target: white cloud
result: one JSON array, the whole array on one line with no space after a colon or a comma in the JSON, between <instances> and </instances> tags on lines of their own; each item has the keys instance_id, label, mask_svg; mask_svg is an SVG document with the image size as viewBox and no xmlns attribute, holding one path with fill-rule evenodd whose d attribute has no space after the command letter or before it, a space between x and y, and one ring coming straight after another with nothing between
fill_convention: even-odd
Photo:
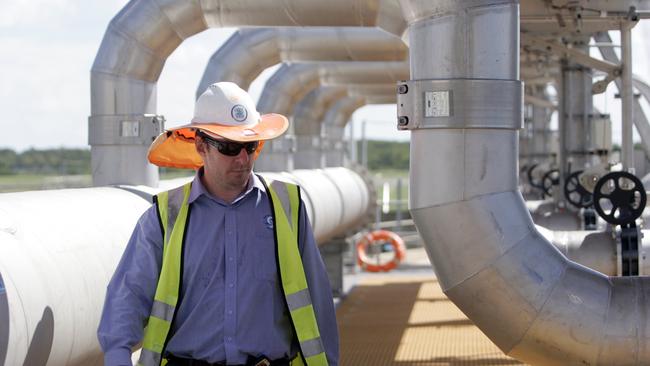
<instances>
[{"instance_id":1,"label":"white cloud","mask_svg":"<svg viewBox=\"0 0 650 366\"><path fill-rule=\"evenodd\" d=\"M218 48L236 29L231 28L223 29L210 29L187 39L168 57L158 82L158 102L157 113L165 116L167 128L188 123L192 116L194 105L196 89L202 77L206 66L209 59Z\"/></svg>"},{"instance_id":2,"label":"white cloud","mask_svg":"<svg viewBox=\"0 0 650 366\"><path fill-rule=\"evenodd\" d=\"M89 109L89 66L94 45L62 44L50 44L34 41L30 42L0 39L0 48L4 51L0 57L0 65L12 64L11 71L4 75L0 95L0 109L4 111L0 124L1 129L17 130L26 132L0 137L0 146L11 146L20 150L33 146L86 146L87 125L86 121Z\"/></svg>"},{"instance_id":3,"label":"white cloud","mask_svg":"<svg viewBox=\"0 0 650 366\"><path fill-rule=\"evenodd\" d=\"M46 23L60 18L66 16L72 15L75 11L76 6L72 1L66 0L12 0L3 2L2 7L2 12L0 12L0 27L7 27L28 26Z\"/></svg>"},{"instance_id":4,"label":"white cloud","mask_svg":"<svg viewBox=\"0 0 650 366\"><path fill-rule=\"evenodd\" d=\"M84 146L87 142L87 121L90 111L90 70L108 23L128 1L126 0L12 0L4 2L0 18L0 107L2 114L0 128L21 131L15 135L0 135L0 147L6 146L21 150L29 147ZM168 127L184 123L191 117L196 89L210 56L232 33L234 29L212 29L187 39L167 60L158 84L158 113L166 116ZM395 132L394 107L375 106L363 108L353 115L354 120L384 121L369 130L369 134L382 131L382 137L402 139L406 134ZM644 43L650 36L650 21L642 21L633 32L635 72L650 81L650 49ZM610 87L607 98L599 102L602 109L612 114L615 140L620 138L620 100L612 98L615 88ZM253 96L258 96L272 68L252 83L250 90ZM618 38L617 32L611 32L614 39Z\"/></svg>"}]
</instances>

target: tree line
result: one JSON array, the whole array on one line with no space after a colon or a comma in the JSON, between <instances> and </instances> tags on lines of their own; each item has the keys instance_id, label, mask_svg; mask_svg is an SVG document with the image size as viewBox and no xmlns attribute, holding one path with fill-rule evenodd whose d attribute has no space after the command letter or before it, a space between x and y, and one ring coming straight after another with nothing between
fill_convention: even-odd
<instances>
[{"instance_id":1,"label":"tree line","mask_svg":"<svg viewBox=\"0 0 650 366\"><path fill-rule=\"evenodd\" d=\"M86 149L79 149L60 148L56 149L45 149L41 150L31 149L21 152L16 152L11 149L0 149L0 175L25 174L46 174L67 175L90 174L90 150Z\"/></svg>"},{"instance_id":2,"label":"tree line","mask_svg":"<svg viewBox=\"0 0 650 366\"><path fill-rule=\"evenodd\" d=\"M367 140L367 168L372 171L385 169L398 170L408 170L409 168L410 143L406 142L382 141L376 140ZM361 159L362 143L358 142L357 148L359 159Z\"/></svg>"},{"instance_id":3,"label":"tree line","mask_svg":"<svg viewBox=\"0 0 650 366\"><path fill-rule=\"evenodd\" d=\"M17 152L11 149L0 149L0 175L28 174L75 175L91 173L90 156L90 150L79 148L35 149L31 149L21 152ZM369 140L367 144L368 152L368 170L390 169L399 170L408 170L409 164L409 144L405 142L397 142ZM362 145L360 141L357 149L361 153Z\"/></svg>"}]
</instances>

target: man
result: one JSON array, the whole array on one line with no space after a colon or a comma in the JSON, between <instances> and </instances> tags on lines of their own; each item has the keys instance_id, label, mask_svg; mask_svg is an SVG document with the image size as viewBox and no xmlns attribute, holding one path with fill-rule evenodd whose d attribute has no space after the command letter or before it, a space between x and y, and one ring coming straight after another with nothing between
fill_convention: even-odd
<instances>
[{"instance_id":1,"label":"man","mask_svg":"<svg viewBox=\"0 0 650 366\"><path fill-rule=\"evenodd\" d=\"M107 366L131 365L131 351L139 344L143 345L138 365L338 365L338 337L330 287L297 186L279 181L265 181L251 172L253 164L266 140L280 136L288 127L287 118L276 114L259 115L249 95L232 82L212 84L197 100L191 124L166 131L155 140L149 151L149 161L160 166L198 169L193 182L155 197L155 203L139 220L108 288L98 335Z\"/></svg>"}]
</instances>

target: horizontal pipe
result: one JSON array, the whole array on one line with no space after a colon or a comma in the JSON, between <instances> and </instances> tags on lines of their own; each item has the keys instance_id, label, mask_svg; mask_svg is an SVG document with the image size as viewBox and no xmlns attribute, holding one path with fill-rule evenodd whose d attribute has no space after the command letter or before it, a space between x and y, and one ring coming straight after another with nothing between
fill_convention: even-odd
<instances>
[{"instance_id":1,"label":"horizontal pipe","mask_svg":"<svg viewBox=\"0 0 650 366\"><path fill-rule=\"evenodd\" d=\"M406 25L399 11L399 5L396 0L334 0L323 3L309 1L303 2L281 3L271 0L211 0L197 1L175 0L162 1L152 0L132 0L111 21L106 31L91 70L91 114L89 118L89 128L93 184L97 186L112 184L143 184L155 187L158 183L158 169L142 159L133 159L133 156L146 156L147 148L157 131L148 131L145 114L156 114L157 82L168 56L186 39L208 28L234 26L351 26L378 27L398 36L403 34ZM137 139L120 131L134 131L140 131ZM128 129L132 124L138 124L140 128ZM101 125L112 124L108 129Z\"/></svg>"},{"instance_id":2,"label":"horizontal pipe","mask_svg":"<svg viewBox=\"0 0 650 366\"><path fill-rule=\"evenodd\" d=\"M57 190L0 194L0 355L4 356L4 365L80 365L97 365L102 363L102 356L95 333L99 323L106 286L115 269L138 218L150 206L152 195L163 189L169 189L190 179L184 178L162 183L160 188L133 186ZM345 236L367 222L374 211L373 204L376 200L370 181L351 170L342 167L322 170L302 170L289 173L261 174L266 177L276 177L301 184L303 199L319 246L334 237Z\"/></svg>"},{"instance_id":3,"label":"horizontal pipe","mask_svg":"<svg viewBox=\"0 0 650 366\"><path fill-rule=\"evenodd\" d=\"M553 231L537 225L537 231L542 235L570 260L585 266L608 276L619 276L618 263L620 260L617 248L617 241L614 234L608 231L599 232L591 231ZM644 276L650 273L650 262L645 259L650 252L650 232L644 230L641 231L639 261L639 273Z\"/></svg>"},{"instance_id":4,"label":"horizontal pipe","mask_svg":"<svg viewBox=\"0 0 650 366\"><path fill-rule=\"evenodd\" d=\"M382 73L381 70L398 70L403 73L407 72L407 64L403 62L327 62L319 64L283 64L267 81L257 104L257 108L261 113L272 112L288 115L295 114L294 110L308 94L323 84L323 77L334 83L328 86L345 87L346 94L359 95L367 95L366 99L373 103L395 103L394 84L398 79L392 79L398 76L394 72ZM293 133L305 135L301 129L312 131L318 130L317 119L313 119L311 125L305 127L299 119L294 119L290 132L285 138L275 140L264 146L267 152L258 159L257 164L262 170L271 171L291 170L295 167L308 168L314 165L303 165L303 161L312 164L320 153L309 156L298 157L299 163L295 166L294 155L295 144ZM328 89L334 96L342 93L341 89ZM307 108L301 107L301 116L314 114L305 111ZM340 162L329 166L341 166ZM352 82L345 82L347 78L351 78Z\"/></svg>"},{"instance_id":5,"label":"horizontal pipe","mask_svg":"<svg viewBox=\"0 0 650 366\"><path fill-rule=\"evenodd\" d=\"M326 62L318 64L283 64L267 81L257 104L257 109L262 113L274 112L289 115L293 114L293 107L299 100L303 98L312 90L321 85L338 86L353 84L369 84L367 88L373 88L372 84L382 84L393 83L408 77L408 65L404 62Z\"/></svg>"},{"instance_id":6,"label":"horizontal pipe","mask_svg":"<svg viewBox=\"0 0 650 366\"><path fill-rule=\"evenodd\" d=\"M198 97L210 84L219 81L233 81L246 90L253 80L266 68L282 62L363 61L394 61L405 60L409 51L401 39L378 28L343 27L339 28L300 28L287 27L283 28L241 29L232 35L210 58L196 92Z\"/></svg>"},{"instance_id":7,"label":"horizontal pipe","mask_svg":"<svg viewBox=\"0 0 650 366\"><path fill-rule=\"evenodd\" d=\"M348 121L355 109L349 109L341 108L341 104L337 105L337 101L345 99L349 95L352 99L358 96L363 98L364 104L372 104L372 98L387 98L391 100L395 99L395 84L373 84L371 85L349 85L343 88L343 94L338 87L321 87L315 90L302 100L296 107L296 113L293 119L297 151L294 155L294 167L299 169L312 167L343 166L343 145L334 143L342 141L342 134L334 130L343 130L344 126L333 126L331 119ZM334 112L328 113L331 108Z\"/></svg>"}]
</instances>

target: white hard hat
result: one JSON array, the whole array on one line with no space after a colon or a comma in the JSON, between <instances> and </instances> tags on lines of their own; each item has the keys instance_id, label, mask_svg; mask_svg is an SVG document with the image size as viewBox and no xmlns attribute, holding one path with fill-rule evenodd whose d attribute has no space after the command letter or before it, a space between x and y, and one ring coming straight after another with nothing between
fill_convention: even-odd
<instances>
[{"instance_id":1,"label":"white hard hat","mask_svg":"<svg viewBox=\"0 0 650 366\"><path fill-rule=\"evenodd\" d=\"M283 134L288 129L288 119L284 116L272 113L260 115L256 109L253 100L247 92L232 82L220 82L210 85L206 90L197 100L195 104L194 116L190 124L170 129L158 136L149 149L149 161L157 166L196 168L202 166L202 161L194 148L194 140L197 129L210 135L223 137L229 140L244 142L251 141L262 141L275 138Z\"/></svg>"}]
</instances>

